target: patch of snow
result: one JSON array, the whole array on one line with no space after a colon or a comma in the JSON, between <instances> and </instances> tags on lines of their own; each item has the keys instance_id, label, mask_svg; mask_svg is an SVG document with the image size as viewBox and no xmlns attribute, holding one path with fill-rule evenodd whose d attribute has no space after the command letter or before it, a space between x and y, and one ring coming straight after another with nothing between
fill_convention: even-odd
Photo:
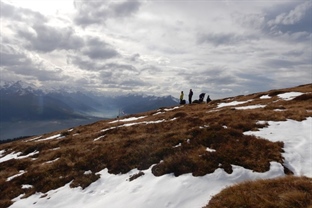
<instances>
[{"instance_id":1,"label":"patch of snow","mask_svg":"<svg viewBox=\"0 0 312 208\"><path fill-rule=\"evenodd\" d=\"M133 117L122 119L118 119L114 121L108 123L124 122L127 122L141 119L146 117L148 116L143 116L139 117Z\"/></svg>"},{"instance_id":2,"label":"patch of snow","mask_svg":"<svg viewBox=\"0 0 312 208\"><path fill-rule=\"evenodd\" d=\"M24 186L23 184L21 188L24 189L28 189L33 188L33 186L28 184L24 184Z\"/></svg>"},{"instance_id":3,"label":"patch of snow","mask_svg":"<svg viewBox=\"0 0 312 208\"><path fill-rule=\"evenodd\" d=\"M100 136L94 139L93 141L96 141L100 139L105 137L105 135L101 135L103 136Z\"/></svg>"},{"instance_id":4,"label":"patch of snow","mask_svg":"<svg viewBox=\"0 0 312 208\"><path fill-rule=\"evenodd\" d=\"M163 114L165 112L156 112L158 113L154 113L153 116L160 114Z\"/></svg>"},{"instance_id":5,"label":"patch of snow","mask_svg":"<svg viewBox=\"0 0 312 208\"><path fill-rule=\"evenodd\" d=\"M45 138L37 140L35 141L37 142L41 141L45 141L54 139L65 138L60 136L62 135L61 134L58 134Z\"/></svg>"},{"instance_id":6,"label":"patch of snow","mask_svg":"<svg viewBox=\"0 0 312 208\"><path fill-rule=\"evenodd\" d=\"M218 104L218 107L217 108L225 107L230 106L234 106L250 102L251 101L253 100L248 100L246 101L235 101L227 103L222 103Z\"/></svg>"},{"instance_id":7,"label":"patch of snow","mask_svg":"<svg viewBox=\"0 0 312 208\"><path fill-rule=\"evenodd\" d=\"M167 121L164 119L160 119L162 120L150 121L146 121L134 123L129 123L121 125L121 127L124 126L130 126L142 124L154 124L163 122Z\"/></svg>"},{"instance_id":8,"label":"patch of snow","mask_svg":"<svg viewBox=\"0 0 312 208\"><path fill-rule=\"evenodd\" d=\"M267 121L257 121L256 124L263 125L267 124Z\"/></svg>"},{"instance_id":9,"label":"patch of snow","mask_svg":"<svg viewBox=\"0 0 312 208\"><path fill-rule=\"evenodd\" d=\"M182 146L182 144L180 143L177 145L173 146L173 148L176 148Z\"/></svg>"},{"instance_id":10,"label":"patch of snow","mask_svg":"<svg viewBox=\"0 0 312 208\"><path fill-rule=\"evenodd\" d=\"M34 138L26 140L24 141L27 142L28 142L36 140L41 138L43 136L39 136Z\"/></svg>"},{"instance_id":11,"label":"patch of snow","mask_svg":"<svg viewBox=\"0 0 312 208\"><path fill-rule=\"evenodd\" d=\"M6 181L10 181L17 177L18 177L24 174L26 171L22 170L20 170L18 174L8 177Z\"/></svg>"},{"instance_id":12,"label":"patch of snow","mask_svg":"<svg viewBox=\"0 0 312 208\"><path fill-rule=\"evenodd\" d=\"M29 153L28 155L20 156L19 155L23 153L19 152L16 152L18 153L13 152L9 154L4 156L5 157L0 158L0 163L13 159L21 159L29 157L35 155L39 153L39 151L34 151L36 152Z\"/></svg>"},{"instance_id":13,"label":"patch of snow","mask_svg":"<svg viewBox=\"0 0 312 208\"><path fill-rule=\"evenodd\" d=\"M50 161L44 162L47 164L52 163L60 159L61 158L57 158L55 159Z\"/></svg>"},{"instance_id":14,"label":"patch of snow","mask_svg":"<svg viewBox=\"0 0 312 208\"><path fill-rule=\"evenodd\" d=\"M0 150L0 157L2 157L2 154L6 153L5 152L5 150Z\"/></svg>"},{"instance_id":15,"label":"patch of snow","mask_svg":"<svg viewBox=\"0 0 312 208\"><path fill-rule=\"evenodd\" d=\"M90 170L86 171L85 170L84 175L86 175L92 174L92 171Z\"/></svg>"},{"instance_id":16,"label":"patch of snow","mask_svg":"<svg viewBox=\"0 0 312 208\"><path fill-rule=\"evenodd\" d=\"M206 151L211 152L215 152L217 150L211 149L207 147L206 150Z\"/></svg>"},{"instance_id":17,"label":"patch of snow","mask_svg":"<svg viewBox=\"0 0 312 208\"><path fill-rule=\"evenodd\" d=\"M117 127L111 127L101 130L101 132L105 132L112 129L115 129Z\"/></svg>"},{"instance_id":18,"label":"patch of snow","mask_svg":"<svg viewBox=\"0 0 312 208\"><path fill-rule=\"evenodd\" d=\"M261 137L269 140L274 142L279 141L284 141L284 153L281 153L285 159L285 166L291 170L297 176L303 176L312 177L312 168L311 164L312 158L312 116L300 122L295 120L279 121L281 122L268 121L269 126L264 128L260 129L260 131L252 131L244 132L245 135L253 135Z\"/></svg>"},{"instance_id":19,"label":"patch of snow","mask_svg":"<svg viewBox=\"0 0 312 208\"><path fill-rule=\"evenodd\" d=\"M241 110L252 109L263 108L267 106L265 105L258 105L260 104L256 105L245 106L239 107L235 107L236 110Z\"/></svg>"},{"instance_id":20,"label":"patch of snow","mask_svg":"<svg viewBox=\"0 0 312 208\"><path fill-rule=\"evenodd\" d=\"M259 98L261 99L268 99L272 98L268 95L264 95Z\"/></svg>"},{"instance_id":21,"label":"patch of snow","mask_svg":"<svg viewBox=\"0 0 312 208\"><path fill-rule=\"evenodd\" d=\"M286 92L288 93L278 94L279 99L280 98L283 99L289 101L287 100L292 100L294 98L303 94L305 93L297 92Z\"/></svg>"},{"instance_id":22,"label":"patch of snow","mask_svg":"<svg viewBox=\"0 0 312 208\"><path fill-rule=\"evenodd\" d=\"M167 109L164 109L164 111L171 111L179 108L183 106L177 106L175 107Z\"/></svg>"}]
</instances>

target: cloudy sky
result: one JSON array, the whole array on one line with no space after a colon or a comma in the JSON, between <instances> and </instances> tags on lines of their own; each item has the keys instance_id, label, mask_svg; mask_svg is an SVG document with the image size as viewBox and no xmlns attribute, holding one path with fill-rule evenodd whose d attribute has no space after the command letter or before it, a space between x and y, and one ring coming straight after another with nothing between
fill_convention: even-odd
<instances>
[{"instance_id":1,"label":"cloudy sky","mask_svg":"<svg viewBox=\"0 0 312 208\"><path fill-rule=\"evenodd\" d=\"M1 0L1 63L0 70L1 82L22 80L44 88L63 88L97 90L109 93L145 93L153 95L171 95L178 97L181 90L187 94L191 87L196 97L201 91L210 94L213 99L305 84L312 82L312 1L294 0L247 1L235 0L103 0L92 1L47 0Z\"/></svg>"}]
</instances>

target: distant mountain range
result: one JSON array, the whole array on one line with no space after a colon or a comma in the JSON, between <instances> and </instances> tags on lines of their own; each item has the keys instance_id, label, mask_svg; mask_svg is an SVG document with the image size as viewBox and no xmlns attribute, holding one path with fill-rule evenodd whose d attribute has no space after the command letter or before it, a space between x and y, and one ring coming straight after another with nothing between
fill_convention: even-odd
<instances>
[{"instance_id":1,"label":"distant mountain range","mask_svg":"<svg viewBox=\"0 0 312 208\"><path fill-rule=\"evenodd\" d=\"M21 81L13 83L1 83L0 90L0 140L24 136L33 135L65 128L72 126L83 125L98 120L103 119L114 118L119 115L133 114L165 107L173 106L178 104L178 100L171 96L159 97L134 94L115 96L100 95L95 93L89 92L62 90L42 90Z\"/></svg>"},{"instance_id":2,"label":"distant mountain range","mask_svg":"<svg viewBox=\"0 0 312 208\"><path fill-rule=\"evenodd\" d=\"M111 96L97 95L90 92L84 92L78 91L74 92L60 91L52 91L48 92L26 85L20 81L10 84L4 84L0 89L0 102L1 106L0 111L0 122L5 122L25 120L32 121L58 119L78 119L92 116L93 117L109 118L116 117L121 112L128 114L139 113L163 107L177 105L179 101L171 96L161 97L149 96L134 94L122 95L113 97Z\"/></svg>"}]
</instances>

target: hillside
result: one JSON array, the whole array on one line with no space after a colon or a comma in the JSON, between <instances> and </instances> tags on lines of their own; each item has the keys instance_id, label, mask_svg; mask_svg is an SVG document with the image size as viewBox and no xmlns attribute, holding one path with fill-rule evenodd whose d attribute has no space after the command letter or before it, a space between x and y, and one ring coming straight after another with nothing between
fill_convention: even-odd
<instances>
[{"instance_id":1,"label":"hillside","mask_svg":"<svg viewBox=\"0 0 312 208\"><path fill-rule=\"evenodd\" d=\"M60 207L119 207L127 203L127 207L202 207L215 200L210 198L226 187L243 181L274 178L290 175L307 180L306 184L311 184L312 171L310 165L312 160L311 149L312 102L312 83L296 87L233 97L206 103L176 106L150 111L121 118L102 121L33 137L0 145L0 207ZM311 207L312 188L302 190L308 199L301 199Z\"/></svg>"}]
</instances>

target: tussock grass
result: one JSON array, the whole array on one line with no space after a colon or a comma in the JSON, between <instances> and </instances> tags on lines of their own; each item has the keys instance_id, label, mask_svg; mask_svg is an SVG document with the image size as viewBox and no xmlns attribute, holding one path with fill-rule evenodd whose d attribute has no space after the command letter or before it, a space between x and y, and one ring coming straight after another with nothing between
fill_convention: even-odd
<instances>
[{"instance_id":1,"label":"tussock grass","mask_svg":"<svg viewBox=\"0 0 312 208\"><path fill-rule=\"evenodd\" d=\"M113 119L106 121L100 121L87 125L45 134L34 141L34 137L0 145L0 150L5 150L4 155L20 151L22 156L38 151L38 154L22 159L13 159L0 163L0 207L7 207L11 199L23 194L27 197L36 192L44 193L52 189L56 189L69 183L71 187L86 187L99 178L96 173L106 168L112 174L126 173L136 168L140 171L148 169L153 165L152 171L155 176L171 173L177 176L187 173L191 173L195 176L200 176L214 172L218 168L223 168L228 174L232 173L232 165L238 165L259 172L268 171L270 162L275 161L283 164L283 142L273 142L260 138L244 135L243 131L257 130L268 125L266 121L284 121L288 119L294 119L300 121L312 115L311 98L312 84L287 89L270 91L212 101L208 104L206 103L186 105L169 111L165 108L134 115L130 115L124 118L147 116L138 120L126 122L121 119L117 122L112 123ZM249 101L238 106L259 105L265 105L265 108L238 110L233 106L217 108L220 102ZM277 94L292 91L307 93L289 101L279 99ZM27 172L7 182L8 177L17 174L21 169ZM33 185L33 188L25 190L20 187L25 184ZM49 140L41 140L58 134L62 137ZM270 99L259 99L264 95L270 95ZM285 174L293 174L286 167ZM130 126L122 126L130 123L138 123ZM129 178L134 179L141 174ZM215 150L211 152L207 148Z\"/></svg>"},{"instance_id":2,"label":"tussock grass","mask_svg":"<svg viewBox=\"0 0 312 208\"><path fill-rule=\"evenodd\" d=\"M266 180L248 181L227 188L222 191L218 194L214 196L204 208L222 208L226 207L237 208L247 207L258 208L272 208L270 207L279 208L307 208L312 207L312 179L305 177L299 177L290 176L286 177Z\"/></svg>"}]
</instances>

